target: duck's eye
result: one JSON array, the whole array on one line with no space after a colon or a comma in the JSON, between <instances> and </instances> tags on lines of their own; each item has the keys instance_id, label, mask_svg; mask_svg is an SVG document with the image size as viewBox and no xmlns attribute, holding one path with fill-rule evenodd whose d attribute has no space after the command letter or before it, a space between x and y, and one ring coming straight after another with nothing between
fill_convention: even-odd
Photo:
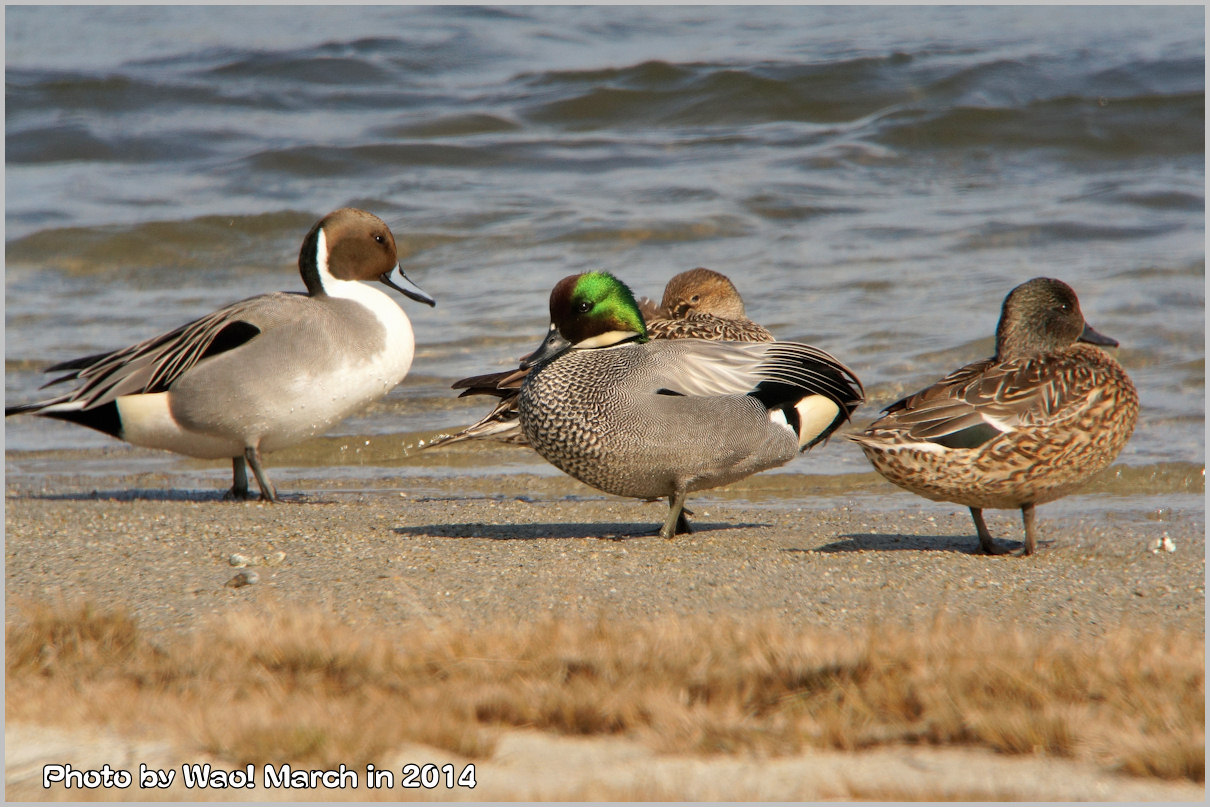
<instances>
[{"instance_id":1,"label":"duck's eye","mask_svg":"<svg viewBox=\"0 0 1210 807\"><path fill-rule=\"evenodd\" d=\"M700 300L700 295L696 294L691 296L690 301L691 303L696 304L701 301Z\"/></svg>"},{"instance_id":2,"label":"duck's eye","mask_svg":"<svg viewBox=\"0 0 1210 807\"><path fill-rule=\"evenodd\" d=\"M586 301L582 301L577 304L576 309L577 313L586 313L591 310L592 306L590 302Z\"/></svg>"},{"instance_id":3,"label":"duck's eye","mask_svg":"<svg viewBox=\"0 0 1210 807\"><path fill-rule=\"evenodd\" d=\"M379 234L375 234L373 237L376 242L380 244L384 244L386 243L384 235Z\"/></svg>"}]
</instances>

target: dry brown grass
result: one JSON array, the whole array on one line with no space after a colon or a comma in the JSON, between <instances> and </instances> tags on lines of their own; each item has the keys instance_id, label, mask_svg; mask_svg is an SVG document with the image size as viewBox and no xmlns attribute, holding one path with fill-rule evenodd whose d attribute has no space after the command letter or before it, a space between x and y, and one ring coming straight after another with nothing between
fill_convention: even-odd
<instances>
[{"instance_id":1,"label":"dry brown grass","mask_svg":"<svg viewBox=\"0 0 1210 807\"><path fill-rule=\"evenodd\" d=\"M320 614L279 613L230 619L183 638L156 644L124 613L32 604L7 626L7 715L10 720L101 726L127 735L154 733L237 764L287 761L311 767L378 763L405 742L423 743L476 759L490 755L499 727L524 727L576 735L614 734L640 738L658 751L782 755L810 747L853 749L900 743L983 747L1008 754L1039 754L1091 762L1138 776L1204 782L1204 639L1197 635L1123 630L1096 640L942 619L913 631L872 626L856 636L794 629L772 619L662 620L646 623L544 621L471 630L404 625L390 632L355 630Z\"/></svg>"}]
</instances>

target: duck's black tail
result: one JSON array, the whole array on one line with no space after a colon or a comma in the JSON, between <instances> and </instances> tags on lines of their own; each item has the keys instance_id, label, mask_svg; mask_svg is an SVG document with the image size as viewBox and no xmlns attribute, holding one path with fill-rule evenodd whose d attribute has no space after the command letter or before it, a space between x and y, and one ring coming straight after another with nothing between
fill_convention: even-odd
<instances>
[{"instance_id":1,"label":"duck's black tail","mask_svg":"<svg viewBox=\"0 0 1210 807\"><path fill-rule=\"evenodd\" d=\"M769 343L760 371L765 377L750 394L758 399L773 413L779 413L798 436L800 449L804 451L825 440L841 426L864 401L864 388L852 370L824 351L805 344L790 342Z\"/></svg>"},{"instance_id":2,"label":"duck's black tail","mask_svg":"<svg viewBox=\"0 0 1210 807\"><path fill-rule=\"evenodd\" d=\"M30 404L24 404L5 407L5 416L7 417L16 414L31 412L37 412L46 405L43 403L34 403Z\"/></svg>"}]
</instances>

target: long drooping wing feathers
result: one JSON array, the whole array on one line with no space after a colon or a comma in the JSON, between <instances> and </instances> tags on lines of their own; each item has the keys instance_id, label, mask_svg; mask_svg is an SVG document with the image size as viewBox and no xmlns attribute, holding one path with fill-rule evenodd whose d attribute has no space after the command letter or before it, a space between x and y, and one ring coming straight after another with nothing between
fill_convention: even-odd
<instances>
[{"instance_id":1,"label":"long drooping wing feathers","mask_svg":"<svg viewBox=\"0 0 1210 807\"><path fill-rule=\"evenodd\" d=\"M761 369L771 380L797 387L814 394L822 394L850 412L864 401L864 389L854 372L825 351L805 344L789 342L776 342L768 344L768 357Z\"/></svg>"},{"instance_id":2,"label":"long drooping wing feathers","mask_svg":"<svg viewBox=\"0 0 1210 807\"><path fill-rule=\"evenodd\" d=\"M706 397L724 395L743 395L751 391L760 380L759 368L764 358L764 350L752 351L747 344L714 342L694 339L653 342L647 346L655 358L653 382L660 389L682 395Z\"/></svg>"},{"instance_id":3,"label":"long drooping wing feathers","mask_svg":"<svg viewBox=\"0 0 1210 807\"><path fill-rule=\"evenodd\" d=\"M788 342L756 343L713 342L700 340L679 340L659 343L665 360L658 380L662 388L684 395L705 396L754 393L762 383L771 382L799 391L800 395L817 394L826 396L848 412L864 401L864 390L854 373L826 352L805 344Z\"/></svg>"},{"instance_id":4,"label":"long drooping wing feathers","mask_svg":"<svg viewBox=\"0 0 1210 807\"><path fill-rule=\"evenodd\" d=\"M44 387L81 379L84 384L73 392L45 403L79 402L82 409L101 406L123 395L162 392L184 373L204 358L226 351L246 342L261 332L257 326L241 318L259 298L248 298L169 332L119 350L70 360L47 368L47 372L71 371L48 382Z\"/></svg>"}]
</instances>

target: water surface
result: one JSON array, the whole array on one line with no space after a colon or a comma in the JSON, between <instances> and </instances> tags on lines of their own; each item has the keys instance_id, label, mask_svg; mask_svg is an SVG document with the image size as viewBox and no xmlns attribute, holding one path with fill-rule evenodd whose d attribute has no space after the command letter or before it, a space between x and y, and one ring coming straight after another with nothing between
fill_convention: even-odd
<instances>
[{"instance_id":1,"label":"water surface","mask_svg":"<svg viewBox=\"0 0 1210 807\"><path fill-rule=\"evenodd\" d=\"M294 266L301 237L316 218L343 204L368 208L392 224L408 274L440 301L433 311L399 298L416 327L418 353L412 374L384 400L333 430L332 439L269 459L274 468L328 464L333 478L367 472L347 446L386 439L369 468L460 474L501 470L494 453L479 466L465 454L408 466L403 448L478 418L487 404L453 398L451 380L510 365L542 337L549 289L567 273L605 268L651 297L677 272L703 264L732 276L754 317L785 339L807 340L855 367L872 398L856 419L990 351L1000 303L1010 288L1037 274L1057 276L1075 286L1090 323L1123 343L1118 355L1140 389L1144 412L1120 464L1184 480L1204 465L1204 12L1201 8L471 7L24 7L6 8L6 400L32 400L46 364L129 344L253 293L302 288ZM6 421L9 472L71 470L73 459L27 452L115 447L107 437L40 418ZM787 466L786 472L841 476L870 470L856 447L836 440ZM197 466L185 458L122 450L102 456L115 470ZM514 451L510 464L540 470L530 451ZM217 486L229 471L212 462Z\"/></svg>"}]
</instances>

